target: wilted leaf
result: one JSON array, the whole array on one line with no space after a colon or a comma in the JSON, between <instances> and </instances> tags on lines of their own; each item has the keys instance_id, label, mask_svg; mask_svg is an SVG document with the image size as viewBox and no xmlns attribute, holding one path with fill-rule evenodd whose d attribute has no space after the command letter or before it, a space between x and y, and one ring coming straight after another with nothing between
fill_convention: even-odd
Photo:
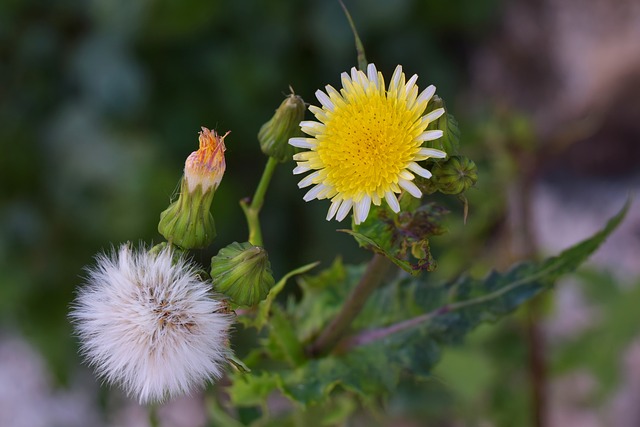
<instances>
[{"instance_id":1,"label":"wilted leaf","mask_svg":"<svg viewBox=\"0 0 640 427\"><path fill-rule=\"evenodd\" d=\"M341 230L354 236L360 245L370 250L384 255L404 270L414 275L418 274L422 271L433 271L436 265L430 250L429 237L443 234L445 230L440 223L441 219L447 212L444 208L439 207L434 204L428 204L411 211L401 211L398 215L386 207L379 207L373 206L366 221L358 225L354 226L354 230Z\"/></svg>"}]
</instances>

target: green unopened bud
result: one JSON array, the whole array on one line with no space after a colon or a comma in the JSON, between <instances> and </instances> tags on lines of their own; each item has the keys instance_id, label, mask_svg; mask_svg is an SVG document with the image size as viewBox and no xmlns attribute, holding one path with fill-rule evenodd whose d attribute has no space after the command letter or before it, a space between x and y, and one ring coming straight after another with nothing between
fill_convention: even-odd
<instances>
[{"instance_id":1,"label":"green unopened bud","mask_svg":"<svg viewBox=\"0 0 640 427\"><path fill-rule=\"evenodd\" d=\"M267 253L265 249L247 242L243 243L234 242L219 251L218 255L214 256L211 261L211 276L215 290L229 297L232 302L244 306L254 306L264 299L275 282L273 278Z\"/></svg>"},{"instance_id":2,"label":"green unopened bud","mask_svg":"<svg viewBox=\"0 0 640 427\"><path fill-rule=\"evenodd\" d=\"M437 163L431 170L433 175L431 179L437 184L439 191L445 194L461 194L476 183L478 178L476 165L472 160L464 156L452 156L445 161Z\"/></svg>"},{"instance_id":3,"label":"green unopened bud","mask_svg":"<svg viewBox=\"0 0 640 427\"><path fill-rule=\"evenodd\" d=\"M185 163L184 175L181 182L181 188L178 200L172 203L161 215L158 230L167 240L185 249L205 248L211 244L216 236L215 223L210 211L210 207L216 190L221 180L225 170L224 150L225 151L224 139L228 133L221 137L215 132L203 127L199 137L200 147L188 157Z\"/></svg>"},{"instance_id":4,"label":"green unopened bud","mask_svg":"<svg viewBox=\"0 0 640 427\"><path fill-rule=\"evenodd\" d=\"M258 134L258 138L262 151L267 155L274 158L280 162L285 162L292 159L292 157L295 153L295 148L288 144L289 138L303 135L300 129L300 122L304 119L305 107L303 99L299 96L292 93L284 100L275 112L274 116L262 126Z\"/></svg>"}]
</instances>

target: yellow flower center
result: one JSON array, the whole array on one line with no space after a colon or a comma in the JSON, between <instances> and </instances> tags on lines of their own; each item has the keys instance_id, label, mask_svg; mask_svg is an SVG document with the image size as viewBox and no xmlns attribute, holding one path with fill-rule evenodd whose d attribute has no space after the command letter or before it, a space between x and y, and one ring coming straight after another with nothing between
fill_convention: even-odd
<instances>
[{"instance_id":1,"label":"yellow flower center","mask_svg":"<svg viewBox=\"0 0 640 427\"><path fill-rule=\"evenodd\" d=\"M335 190L346 198L353 198L356 202L366 194L377 194L382 198L392 185L398 183L399 175L415 157L420 148L421 142L415 140L423 130L424 126L420 126L420 112L417 108L409 109L406 100L388 96L385 92L370 87L366 92L354 93L346 93L346 103L336 104L334 110L328 114L325 122L326 130L322 135L318 135L317 153L324 167L323 173L327 182L334 186Z\"/></svg>"}]
</instances>

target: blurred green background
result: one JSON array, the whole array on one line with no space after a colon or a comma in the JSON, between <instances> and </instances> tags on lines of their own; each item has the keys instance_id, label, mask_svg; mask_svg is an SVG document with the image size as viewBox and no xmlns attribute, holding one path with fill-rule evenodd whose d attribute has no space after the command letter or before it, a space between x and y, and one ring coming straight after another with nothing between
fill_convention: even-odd
<instances>
[{"instance_id":1,"label":"blurred green background","mask_svg":"<svg viewBox=\"0 0 640 427\"><path fill-rule=\"evenodd\" d=\"M213 203L218 237L211 251L197 254L204 260L232 241L246 241L246 227L237 201L253 193L265 162L256 140L257 131L292 88L309 103L315 103L314 91L328 84L339 87L339 74L356 64L353 36L338 2L323 0L289 1L110 0L41 2L33 0L4 0L0 6L0 338L23 336L41 352L59 387L71 385L81 363L66 315L75 290L94 254L125 241L158 242L157 220L176 189L186 156L196 148L200 125L231 133L226 140L227 171ZM551 3L486 1L354 0L347 2L370 60L388 77L398 63L408 74L418 73L421 87L434 83L462 126L461 151L480 165L479 187L469 192L471 214L467 226L462 226L462 205L449 201L451 234L432 242L444 280L469 268L481 275L491 266L504 267L523 253L513 248L512 193L524 189L529 205L541 217L594 211L595 225L586 222L565 242L555 241L535 219L529 226L542 232L536 250L559 250L595 231L638 185L640 96L631 90L640 62L606 79L571 74L576 52L552 37L565 34L565 42L586 33L600 16L597 9L579 15L587 29L571 32L573 21L561 20L572 8ZM447 354L432 383L406 385L404 391L389 399L384 425L464 425L531 425L527 380L527 342L521 313L510 320L477 331L462 348ZM638 332L636 272L632 267L624 279L593 266L582 273L586 304L598 304L599 322L548 352L550 376L587 368L597 385L580 405L599 408L620 384L620 356ZM278 167L262 215L265 242L276 276L315 259L327 266L337 253L350 263L368 259L349 236L334 231L345 225L323 221L329 203L304 203L290 164ZM613 39L626 12L618 10L607 33ZM620 271L631 265L613 252L611 270ZM609 352L594 352L604 335L612 339ZM638 249L638 232L626 230L632 237L624 243ZM542 303L545 312L554 310L550 297ZM589 51L596 63L612 60ZM553 207L536 211L535 204L547 201ZM604 83L618 81L613 91ZM610 195L602 201L594 193Z\"/></svg>"}]
</instances>

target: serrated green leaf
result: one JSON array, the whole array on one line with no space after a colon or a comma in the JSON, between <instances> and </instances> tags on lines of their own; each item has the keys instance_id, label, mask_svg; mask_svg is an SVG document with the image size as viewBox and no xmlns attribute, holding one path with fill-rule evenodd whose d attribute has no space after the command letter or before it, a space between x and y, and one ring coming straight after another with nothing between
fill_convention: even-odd
<instances>
[{"instance_id":1,"label":"serrated green leaf","mask_svg":"<svg viewBox=\"0 0 640 427\"><path fill-rule=\"evenodd\" d=\"M307 405L321 402L338 386L359 394L364 397L380 392L381 387L391 389L397 384L399 373L397 366L388 364L388 360L384 351L373 351L369 349L363 352L359 349L342 357L330 356L320 359L312 360L305 365L287 374L283 375L282 390L284 394L294 400Z\"/></svg>"},{"instance_id":2,"label":"serrated green leaf","mask_svg":"<svg viewBox=\"0 0 640 427\"><path fill-rule=\"evenodd\" d=\"M266 399L278 386L279 376L262 370L259 374L241 375L234 375L232 384L228 389L229 394L232 403L236 406L264 406Z\"/></svg>"},{"instance_id":3,"label":"serrated green leaf","mask_svg":"<svg viewBox=\"0 0 640 427\"><path fill-rule=\"evenodd\" d=\"M350 291L357 282L364 270L364 266L344 266L341 259L337 258L329 269L323 271L317 275L306 275L299 278L298 283L303 293L302 299L296 304L289 304L287 310L294 318L298 337L301 342L305 342L312 338L339 310Z\"/></svg>"},{"instance_id":4,"label":"serrated green leaf","mask_svg":"<svg viewBox=\"0 0 640 427\"><path fill-rule=\"evenodd\" d=\"M428 378L440 355L440 346L458 341L483 322L492 322L506 315L542 291L551 287L559 276L574 270L594 252L623 219L629 207L629 203L598 233L556 256L539 263L528 262L517 264L505 273L492 272L483 279L464 277L451 284L433 285L423 277L402 279L378 290L368 302L357 325L375 328L364 330L340 343L338 348L348 353L341 355L331 355L321 359L312 360L292 371L283 374L282 391L292 399L305 404L323 401L337 386L366 396L377 395L394 389L402 372L407 371L417 378ZM391 319L397 319L397 315L383 316L384 311L401 311L405 303L405 319L391 324L383 324ZM410 316L420 309L422 314ZM380 316L375 320L376 313Z\"/></svg>"},{"instance_id":5,"label":"serrated green leaf","mask_svg":"<svg viewBox=\"0 0 640 427\"><path fill-rule=\"evenodd\" d=\"M458 154L459 147L460 133L458 123L452 114L448 113L444 100L436 95L435 95L427 108L427 113L438 108L445 108L445 113L441 117L430 123L427 129L430 130L443 130L443 136L435 140L425 142L423 145L427 147L439 149L445 151L449 156Z\"/></svg>"},{"instance_id":6,"label":"serrated green leaf","mask_svg":"<svg viewBox=\"0 0 640 427\"><path fill-rule=\"evenodd\" d=\"M603 229L588 239L566 250L556 257L551 257L540 263L528 262L517 264L505 273L492 272L483 279L463 277L452 284L433 288L425 284L421 278L415 279L412 286L407 286L408 295L417 301L425 301L424 309L431 311L404 322L406 328L395 328L398 332L414 328L419 329L426 328L430 337L442 342L456 341L482 322L494 321L507 314L542 291L552 286L558 277L574 270L590 256L619 224L628 210L628 202L619 213L609 221ZM428 299L419 294L426 292ZM434 304L440 306L434 309Z\"/></svg>"},{"instance_id":7,"label":"serrated green leaf","mask_svg":"<svg viewBox=\"0 0 640 427\"><path fill-rule=\"evenodd\" d=\"M269 324L269 328L268 347L270 350L272 358L277 359L282 359L290 365L295 366L302 364L305 359L304 351L294 329L294 324L278 306L274 306L272 312Z\"/></svg>"},{"instance_id":8,"label":"serrated green leaf","mask_svg":"<svg viewBox=\"0 0 640 427\"><path fill-rule=\"evenodd\" d=\"M366 221L358 225L355 225L353 230L340 230L352 235L361 246L385 256L401 268L415 276L422 271L431 271L435 269L435 261L431 254L429 243L429 237L442 234L446 231L440 223L442 217L448 212L434 204L422 205L414 210L395 213L386 206L373 206Z\"/></svg>"}]
</instances>

